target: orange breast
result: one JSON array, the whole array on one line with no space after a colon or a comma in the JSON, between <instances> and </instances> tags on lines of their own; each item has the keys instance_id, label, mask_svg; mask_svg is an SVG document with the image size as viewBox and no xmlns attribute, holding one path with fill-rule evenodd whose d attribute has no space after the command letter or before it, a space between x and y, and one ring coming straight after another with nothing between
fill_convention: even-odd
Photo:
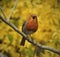
<instances>
[{"instance_id":1,"label":"orange breast","mask_svg":"<svg viewBox=\"0 0 60 57\"><path fill-rule=\"evenodd\" d=\"M27 30L35 32L38 28L38 23L36 19L28 19L26 26L26 28Z\"/></svg>"}]
</instances>

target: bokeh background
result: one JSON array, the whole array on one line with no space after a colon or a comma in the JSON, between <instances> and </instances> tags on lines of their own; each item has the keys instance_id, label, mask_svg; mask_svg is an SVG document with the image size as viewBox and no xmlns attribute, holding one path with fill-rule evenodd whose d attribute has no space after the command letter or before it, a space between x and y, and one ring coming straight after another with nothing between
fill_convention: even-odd
<instances>
[{"instance_id":1,"label":"bokeh background","mask_svg":"<svg viewBox=\"0 0 60 57\"><path fill-rule=\"evenodd\" d=\"M36 14L38 18L38 29L36 33L35 31L35 33L31 35L31 38L35 40L37 42L43 45L52 47L58 50L60 50L60 0L18 0L17 4L14 10L13 11L13 12L10 18L10 22L14 24L21 32L22 30L22 25L27 18L28 18L30 14ZM21 43L22 36L20 35L16 32L10 27L0 20L0 53L2 53L8 56L9 57L9 56L14 57L46 57L44 56L49 57L60 57L59 55L49 51L44 51L44 53L41 53L39 49L35 46L34 47L31 43L30 44L27 40L24 47L22 46L20 46L20 41ZM15 2L15 0L0 0L0 7L2 7L6 15L6 17L8 17ZM4 17L1 11L0 10L0 15L2 15Z\"/></svg>"}]
</instances>

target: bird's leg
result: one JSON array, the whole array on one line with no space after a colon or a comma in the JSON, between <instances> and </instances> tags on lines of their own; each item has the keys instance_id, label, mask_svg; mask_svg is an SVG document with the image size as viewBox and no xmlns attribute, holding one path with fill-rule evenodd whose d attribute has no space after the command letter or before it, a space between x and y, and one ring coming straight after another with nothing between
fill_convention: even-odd
<instances>
[{"instance_id":1,"label":"bird's leg","mask_svg":"<svg viewBox=\"0 0 60 57\"><path fill-rule=\"evenodd\" d=\"M30 33L29 38L30 36L33 41L33 38L31 34Z\"/></svg>"}]
</instances>

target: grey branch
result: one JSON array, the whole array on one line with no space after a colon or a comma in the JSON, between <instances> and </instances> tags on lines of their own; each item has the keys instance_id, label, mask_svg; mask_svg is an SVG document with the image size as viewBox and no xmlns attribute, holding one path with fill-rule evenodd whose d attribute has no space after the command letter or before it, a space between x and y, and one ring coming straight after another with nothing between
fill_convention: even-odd
<instances>
[{"instance_id":1,"label":"grey branch","mask_svg":"<svg viewBox=\"0 0 60 57\"><path fill-rule=\"evenodd\" d=\"M60 51L50 47L46 46L44 46L38 43L34 40L33 40L22 32L20 31L19 30L16 26L2 17L0 15L0 19L12 28L18 33L25 37L26 39L27 40L34 45L35 45L40 48L51 51L60 55Z\"/></svg>"}]
</instances>

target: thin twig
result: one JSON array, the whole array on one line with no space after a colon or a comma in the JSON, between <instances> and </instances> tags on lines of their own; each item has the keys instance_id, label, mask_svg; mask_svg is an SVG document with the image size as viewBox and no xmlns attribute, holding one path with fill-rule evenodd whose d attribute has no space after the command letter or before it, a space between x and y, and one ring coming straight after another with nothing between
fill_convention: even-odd
<instances>
[{"instance_id":1,"label":"thin twig","mask_svg":"<svg viewBox=\"0 0 60 57\"><path fill-rule=\"evenodd\" d=\"M13 7L12 8L7 19L9 20L7 21L9 21L12 14L18 2L18 0L16 0Z\"/></svg>"},{"instance_id":2,"label":"thin twig","mask_svg":"<svg viewBox=\"0 0 60 57\"><path fill-rule=\"evenodd\" d=\"M7 19L7 17L3 9L0 7L1 12L2 12L5 19Z\"/></svg>"},{"instance_id":3,"label":"thin twig","mask_svg":"<svg viewBox=\"0 0 60 57\"><path fill-rule=\"evenodd\" d=\"M31 44L38 46L36 47L42 48L42 49L51 51L60 55L60 51L56 49L52 48L48 46L44 46L38 43L34 40L33 40L22 32L20 31L19 30L15 25L8 21L4 18L0 16L0 18L1 20L12 28L18 33L26 38L27 41L28 39L28 42L33 43ZM4 14L4 12L1 13ZM4 17L6 17L5 14ZM2 11L3 11L3 10L2 9Z\"/></svg>"}]
</instances>

